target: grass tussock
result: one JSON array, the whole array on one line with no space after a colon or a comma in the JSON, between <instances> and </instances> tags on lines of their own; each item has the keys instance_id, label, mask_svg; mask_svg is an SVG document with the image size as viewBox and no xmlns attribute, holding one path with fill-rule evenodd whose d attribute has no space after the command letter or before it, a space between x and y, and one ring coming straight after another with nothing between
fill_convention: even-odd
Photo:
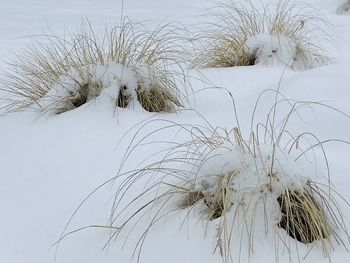
<instances>
[{"instance_id":1,"label":"grass tussock","mask_svg":"<svg viewBox=\"0 0 350 263\"><path fill-rule=\"evenodd\" d=\"M200 191L185 191L184 193L181 201L179 207L183 209L188 208L196 204L196 203L204 198L204 194Z\"/></svg>"},{"instance_id":2,"label":"grass tussock","mask_svg":"<svg viewBox=\"0 0 350 263\"><path fill-rule=\"evenodd\" d=\"M230 171L226 174L214 175L218 179L216 186L212 188L210 186L204 179L201 184L202 186L201 190L190 190L183 193L181 201L179 207L184 209L185 208L189 208L195 205L200 201L203 200L203 202L207 208L206 210L207 216L209 220L213 220L218 218L222 216L232 205L229 200L231 190L229 187L228 181L231 180L235 173L234 171Z\"/></svg>"},{"instance_id":3,"label":"grass tussock","mask_svg":"<svg viewBox=\"0 0 350 263\"><path fill-rule=\"evenodd\" d=\"M330 257L331 250L336 243L347 247L347 230L338 200L342 196L332 188L329 178L325 178L329 184L314 181L310 175L302 175L304 171L300 158L304 157L309 162L308 153L318 147L325 160L326 177L329 177L328 159L324 154L323 142L314 135L306 132L294 137L287 128L292 115L299 114L298 109L315 105L332 109L326 105L309 102L295 102L283 98L279 101L277 94L275 104L268 110L267 126L258 122L248 139L244 139L237 119L238 126L231 130L220 128L182 124L164 121L169 124L160 130L175 129L176 134L182 133L190 136L190 141L177 143L173 141L169 142L169 148L159 152L165 157L125 173L120 172L112 181L121 180L115 195L112 211L107 228L115 229L108 240L107 244L121 236L124 231L131 231L137 226L144 226L144 231L135 245L134 253L140 261L143 245L151 229L159 222L165 222L170 214L186 210L183 224L189 220L192 213L196 214L200 211L200 215L207 220L207 227L216 226L216 242L215 251L219 252L225 262L231 262L233 258L241 258L242 249L236 250L233 244L240 243L239 247L247 247L249 256L254 250L254 238L256 231L261 231L268 236L274 235L291 252L294 242L313 243L314 248L320 246L325 256ZM134 136L122 164L126 163L144 145L149 145L148 141L152 136L156 136L157 131L140 138ZM278 108L282 104L288 105L289 111L278 117ZM299 173L289 171L287 167L294 167ZM316 144L310 144L310 138L315 139ZM271 215L279 213L278 220ZM254 118L254 112L251 120L253 128ZM130 202L124 200L127 195ZM139 193L134 189L142 189Z\"/></svg>"},{"instance_id":4,"label":"grass tussock","mask_svg":"<svg viewBox=\"0 0 350 263\"><path fill-rule=\"evenodd\" d=\"M121 25L111 28L105 28L102 34L96 31L89 22L83 22L81 30L65 39L54 36L45 35L36 40L28 49L16 55L14 59L9 62L9 72L5 73L1 81L0 89L7 93L5 109L9 111L17 111L29 107L35 108L45 96L51 101L50 108L57 108L59 113L78 106L87 101L87 97L91 99L99 95L101 90L112 84L108 81L112 78L119 81L115 88L117 93L123 86L123 72L116 77L114 72L101 72L104 65L113 64L122 65L126 71L131 71L137 82L137 86L126 87L136 94L136 90L146 89L150 86L159 86L160 94L168 94L149 101L161 101L168 106L161 109L168 110L182 103L173 103L180 101L185 96L178 85L185 79L182 67L178 61L181 56L182 48L178 44L180 28L170 24L157 26L152 32L148 30L140 23L126 19L124 19ZM86 90L86 87L91 87L102 80L102 87ZM155 106L151 109L156 110L160 107ZM92 66L98 66L100 70L97 70ZM158 95L153 92L148 96ZM39 108L46 107L39 104ZM91 93L88 97L85 93Z\"/></svg>"},{"instance_id":5,"label":"grass tussock","mask_svg":"<svg viewBox=\"0 0 350 263\"><path fill-rule=\"evenodd\" d=\"M264 64L270 64L272 58L297 70L302 70L320 65L326 64L330 62L323 48L319 43L320 39L330 42L331 38L327 32L330 27L321 14L309 8L294 6L287 1L282 1L276 5L272 3L265 4L248 1L241 5L234 3L232 0L230 4L222 3L217 7L216 19L217 17L217 22L210 24L204 33L200 33L196 41L199 46L195 49L200 50L191 67L198 68L248 66L258 63L261 56L265 56L268 61ZM252 45L249 41L262 35L264 39L259 41L260 43Z\"/></svg>"},{"instance_id":6,"label":"grass tussock","mask_svg":"<svg viewBox=\"0 0 350 263\"><path fill-rule=\"evenodd\" d=\"M176 96L170 92L168 90L157 87L152 87L151 89L147 90L141 90L137 92L137 96L138 100L144 109L150 112L170 112L174 111L174 106L180 107L184 107L183 106Z\"/></svg>"},{"instance_id":7,"label":"grass tussock","mask_svg":"<svg viewBox=\"0 0 350 263\"><path fill-rule=\"evenodd\" d=\"M94 190L79 206L68 223L59 242L77 230L66 233L69 223L84 203L96 192L111 184L116 185L111 211L107 225L89 226L79 230L94 227L109 229L110 234L105 246L110 246L112 241L122 239L125 243L135 239L134 250L138 263L142 258L142 249L151 230L159 223L164 223L175 214L181 213L183 220L181 226L188 223L195 214L205 220L207 228L215 228L215 251L220 254L224 262L234 262L254 253L255 235L266 236L268 240L276 240L275 247L278 259L279 249L290 251L290 257L294 260L300 260L301 254L298 243L312 244L312 248L320 247L326 257L331 258L331 251L337 244L348 248L348 234L339 200L344 200L339 192L334 190L330 179L329 164L323 145L332 141L350 143L338 140L320 141L315 134L304 132L294 135L287 129L293 115L301 116L300 110L314 106L328 108L349 118L350 116L324 104L313 102L300 102L278 97L280 93L276 91L275 104L268 110L267 119L264 123L253 121L262 95L272 90L266 90L259 96L251 120L251 132L247 140L243 137L237 112L235 115L237 126L231 130L211 126L207 121L205 125L192 125L163 120L154 120L166 123L164 127L145 135L141 131L154 121L143 122L131 141L122 161L118 174ZM134 165L134 154L144 147L148 147L158 143L156 139L164 130L167 135L174 133L181 138L190 137L188 141L181 139L178 143L174 138L170 141L161 141L164 149L149 156L133 170L123 172L123 166L130 161ZM303 168L306 163L317 171L318 182ZM324 158L324 166L312 162L310 156ZM286 106L283 111L279 114L282 104ZM324 167L324 177L320 171L320 167ZM246 255L242 248L247 248Z\"/></svg>"},{"instance_id":8,"label":"grass tussock","mask_svg":"<svg viewBox=\"0 0 350 263\"><path fill-rule=\"evenodd\" d=\"M332 233L332 228L326 217L324 210L325 204L321 207L321 206L314 196L319 197L321 204L324 199L317 190L316 186L310 187L310 182L302 191L298 191L286 189L281 196L278 197L278 202L281 209L282 217L278 226L285 230L291 237L305 244L308 244L318 240L323 240L330 237Z\"/></svg>"}]
</instances>

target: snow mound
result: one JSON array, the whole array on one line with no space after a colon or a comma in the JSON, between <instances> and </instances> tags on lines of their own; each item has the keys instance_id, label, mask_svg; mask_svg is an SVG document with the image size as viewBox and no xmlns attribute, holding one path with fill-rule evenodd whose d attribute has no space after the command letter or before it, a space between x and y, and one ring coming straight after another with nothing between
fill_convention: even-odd
<instances>
[{"instance_id":1,"label":"snow mound","mask_svg":"<svg viewBox=\"0 0 350 263\"><path fill-rule=\"evenodd\" d=\"M259 34L250 38L244 45L241 53L252 58L253 64L262 65L287 66L295 70L304 70L314 66L315 59L314 55L298 45L295 41L287 37L283 36L267 34Z\"/></svg>"},{"instance_id":2,"label":"snow mound","mask_svg":"<svg viewBox=\"0 0 350 263\"><path fill-rule=\"evenodd\" d=\"M296 52L296 44L290 39L286 37L282 36L273 35L265 34L260 34L255 36L254 36L247 41L243 47L243 51L249 55L255 57L255 64L272 65L292 65Z\"/></svg>"}]
</instances>

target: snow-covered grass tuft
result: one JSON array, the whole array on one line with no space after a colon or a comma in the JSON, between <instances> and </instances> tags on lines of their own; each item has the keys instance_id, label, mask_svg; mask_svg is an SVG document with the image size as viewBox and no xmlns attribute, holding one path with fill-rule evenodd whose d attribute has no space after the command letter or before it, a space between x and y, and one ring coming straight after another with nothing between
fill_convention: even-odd
<instances>
[{"instance_id":1,"label":"snow-covered grass tuft","mask_svg":"<svg viewBox=\"0 0 350 263\"><path fill-rule=\"evenodd\" d=\"M350 14L350 2L349 0L345 0L347 1L345 2L339 6L337 10L337 14Z\"/></svg>"},{"instance_id":2,"label":"snow-covered grass tuft","mask_svg":"<svg viewBox=\"0 0 350 263\"><path fill-rule=\"evenodd\" d=\"M122 162L122 166L118 175L105 184L112 182L118 185L115 195L109 222L106 228L111 229L112 233L107 243L126 235L126 243L134 228L142 228L142 234L135 244L135 251L140 261L143 246L148 234L157 223L165 223L170 213L182 214L183 218L181 225L191 219L190 215L199 213L206 222L207 228L215 228L215 250L222 256L223 262L234 262L254 253L255 235L264 235L269 242L274 240L278 258L280 249L286 248L292 260L300 260L298 241L305 244L312 243L310 249L320 248L326 257L331 257L331 251L335 244L348 247L348 233L338 201L342 199L341 195L334 190L330 180L328 161L323 144L333 140L321 141L313 133L304 132L294 136L287 128L292 115L300 115L299 108L318 106L334 109L324 104L312 102L301 102L279 98L279 91L275 103L268 111L267 120L262 123L254 121L254 113L251 120L251 133L244 139L237 116L237 126L230 130L223 128L214 128L208 122L205 126L183 124L162 120L166 126L139 139L140 131L146 128L147 122L134 136ZM133 162L133 153L158 141L151 141L157 132L172 131L179 136L189 136L190 140L186 142L177 142L173 140L160 143L169 145L157 154L150 156L134 170L123 173L122 168L128 161ZM309 161L318 154L324 158L324 178L321 173L319 164ZM282 104L288 105L288 113L279 113ZM240 247L247 247L248 251L242 251ZM259 103L260 95L254 111L255 113ZM295 246L298 253L293 253Z\"/></svg>"},{"instance_id":3,"label":"snow-covered grass tuft","mask_svg":"<svg viewBox=\"0 0 350 263\"><path fill-rule=\"evenodd\" d=\"M61 113L75 108L98 97L104 96L111 100L114 105L121 107L127 107L131 102L138 103L138 93L145 93L149 94L148 103L155 101L166 106L162 107L156 106L152 107L148 104L144 104L145 99L140 101L145 110L162 111L170 111L181 105L180 101L184 98L184 92L178 85L184 82L184 71L179 62L181 55L181 48L178 44L180 28L170 24L158 26L155 30L149 31L140 23L125 19L120 26L108 28L101 34L96 33L89 22L83 22L82 29L78 33L71 35L70 40L52 36L44 36L38 40L25 51L19 54L10 63L10 70L3 78L0 89L4 90L7 95L5 108L9 111L21 110L27 107L57 113ZM161 97L157 94L167 94ZM159 92L146 92L155 90Z\"/></svg>"},{"instance_id":4,"label":"snow-covered grass tuft","mask_svg":"<svg viewBox=\"0 0 350 263\"><path fill-rule=\"evenodd\" d=\"M30 106L31 109L58 114L74 109L90 101L97 100L110 100L111 104L120 107L126 107L132 100L136 98L137 82L135 72L122 64L113 62L107 62L103 64L90 64L77 69L70 69L64 76L60 76L56 82L42 97L38 98Z\"/></svg>"},{"instance_id":5,"label":"snow-covered grass tuft","mask_svg":"<svg viewBox=\"0 0 350 263\"><path fill-rule=\"evenodd\" d=\"M331 26L324 20L323 16L314 10L298 8L287 1L282 1L276 5L272 3L267 4L257 3L248 0L245 4L240 5L233 2L227 4L223 3L219 4L217 14L218 22L210 25L197 39L196 50L200 50L197 55L193 63L193 68L247 66L257 64L271 65L278 64L286 65L296 70L303 70L317 66L326 64L330 62L323 47L319 44L321 39L332 41L326 30Z\"/></svg>"}]
</instances>

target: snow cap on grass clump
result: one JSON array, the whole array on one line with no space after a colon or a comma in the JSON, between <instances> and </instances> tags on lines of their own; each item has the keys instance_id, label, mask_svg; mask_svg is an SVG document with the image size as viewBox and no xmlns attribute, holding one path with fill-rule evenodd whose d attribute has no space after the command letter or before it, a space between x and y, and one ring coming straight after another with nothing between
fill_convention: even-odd
<instances>
[{"instance_id":1,"label":"snow cap on grass clump","mask_svg":"<svg viewBox=\"0 0 350 263\"><path fill-rule=\"evenodd\" d=\"M65 76L61 76L53 87L41 98L37 100L33 107L37 107L40 111L49 111L58 114L71 110L98 98L106 97L107 100L110 100L112 105L118 103L118 107L121 100L123 106L128 104L132 99L136 99L137 80L134 71L121 64L113 63L110 62L103 65L93 64L86 66L83 71L78 72L74 69L70 70Z\"/></svg>"},{"instance_id":2,"label":"snow cap on grass clump","mask_svg":"<svg viewBox=\"0 0 350 263\"><path fill-rule=\"evenodd\" d=\"M330 59L326 55L322 47L319 42L322 40L330 41L330 36L326 33L328 25L326 21L321 18L322 16L313 10L301 10L287 1L283 1L275 5L271 3L267 4L257 3L248 1L241 5L232 2L228 4L221 3L218 7L219 11L217 15L218 21L212 25L212 29L206 30L201 34L197 42L199 53L193 63L193 67L222 67L247 66L261 63L266 64L271 64L277 61L296 70L302 70L329 63ZM254 48L249 48L252 44Z\"/></svg>"},{"instance_id":3,"label":"snow cap on grass clump","mask_svg":"<svg viewBox=\"0 0 350 263\"><path fill-rule=\"evenodd\" d=\"M167 106L160 109L162 111L167 111L181 105L181 103L173 103L181 100L182 94L178 86L178 79L185 79L182 67L178 61L181 51L177 42L179 29L169 25L157 27L154 31L148 31L139 23L125 19L122 25L112 28L106 28L101 36L97 35L88 22L83 24L82 30L74 35L68 40L50 36L44 36L45 44L37 42L11 62L10 71L1 82L1 89L6 91L8 104L4 107L10 111L21 110L28 107L59 113L75 108L103 94L110 94L114 104L120 107L126 107L133 99L137 104L137 91L147 89L151 86L160 89L162 94L167 94L167 96L157 96L156 101L165 100L161 102ZM142 72L141 68L147 68L146 72ZM158 111L159 107L154 107L153 111ZM147 110L151 107L143 107Z\"/></svg>"},{"instance_id":4,"label":"snow cap on grass clump","mask_svg":"<svg viewBox=\"0 0 350 263\"><path fill-rule=\"evenodd\" d=\"M292 40L282 36L281 37L272 35L256 35L249 39L245 44L243 48L243 52L249 56L255 58L254 64L272 65L276 65L280 64L282 65L286 65L290 64L293 60L295 56L296 52L296 45Z\"/></svg>"}]
</instances>

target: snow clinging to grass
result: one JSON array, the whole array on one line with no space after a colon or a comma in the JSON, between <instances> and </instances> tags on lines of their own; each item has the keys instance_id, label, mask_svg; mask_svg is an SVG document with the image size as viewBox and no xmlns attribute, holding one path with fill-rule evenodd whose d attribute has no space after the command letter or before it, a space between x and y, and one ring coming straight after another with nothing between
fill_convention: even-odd
<instances>
[{"instance_id":1,"label":"snow clinging to grass","mask_svg":"<svg viewBox=\"0 0 350 263\"><path fill-rule=\"evenodd\" d=\"M272 65L292 65L295 56L296 50L296 44L292 40L287 37L267 34L261 34L254 36L247 41L243 47L243 51L249 55L255 57L255 64Z\"/></svg>"},{"instance_id":2,"label":"snow clinging to grass","mask_svg":"<svg viewBox=\"0 0 350 263\"><path fill-rule=\"evenodd\" d=\"M121 95L126 107L132 100L136 100L137 80L136 72L119 63L109 62L102 65L93 64L86 67L86 69L79 71L75 69L70 70L66 75L59 77L58 81L48 93L35 104L41 109L45 111L53 110L56 113L62 113L75 108L91 101L97 98L109 100L112 104L117 105L118 96L119 98Z\"/></svg>"}]
</instances>

